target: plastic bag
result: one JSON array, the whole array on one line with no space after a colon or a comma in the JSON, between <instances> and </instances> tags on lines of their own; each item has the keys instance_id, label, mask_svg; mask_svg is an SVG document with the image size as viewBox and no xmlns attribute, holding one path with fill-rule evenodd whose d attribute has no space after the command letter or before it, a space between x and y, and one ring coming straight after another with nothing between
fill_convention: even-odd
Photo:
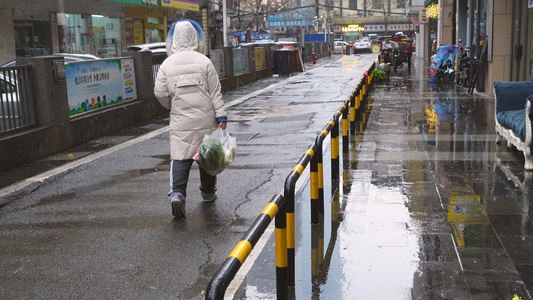
<instances>
[{"instance_id":1,"label":"plastic bag","mask_svg":"<svg viewBox=\"0 0 533 300\"><path fill-rule=\"evenodd\" d=\"M236 139L230 135L226 129L219 128L210 135L205 136L202 144L192 158L210 175L215 175L223 171L229 164L233 162L236 146Z\"/></svg>"}]
</instances>

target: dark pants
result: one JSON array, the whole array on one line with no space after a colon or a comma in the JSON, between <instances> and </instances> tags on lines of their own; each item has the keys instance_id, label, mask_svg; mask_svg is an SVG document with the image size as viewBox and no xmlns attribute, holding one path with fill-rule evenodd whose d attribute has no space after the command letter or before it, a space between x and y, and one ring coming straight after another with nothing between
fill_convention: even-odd
<instances>
[{"instance_id":1,"label":"dark pants","mask_svg":"<svg viewBox=\"0 0 533 300\"><path fill-rule=\"evenodd\" d=\"M187 159L185 160L172 160L171 163L170 178L171 190L170 194L178 192L186 196L186 192L188 180L190 169L194 160L192 159ZM209 175L204 169L200 167L200 182L201 180L200 190L205 193L212 193L216 191L216 175L214 176Z\"/></svg>"}]
</instances>

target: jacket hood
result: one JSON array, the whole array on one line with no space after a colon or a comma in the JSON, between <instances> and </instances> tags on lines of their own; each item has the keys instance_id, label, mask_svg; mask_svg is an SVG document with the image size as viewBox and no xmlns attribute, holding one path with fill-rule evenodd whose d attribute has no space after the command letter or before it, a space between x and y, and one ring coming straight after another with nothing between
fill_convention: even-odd
<instances>
[{"instance_id":1,"label":"jacket hood","mask_svg":"<svg viewBox=\"0 0 533 300\"><path fill-rule=\"evenodd\" d=\"M184 19L174 23L170 29L167 38L166 43L167 55L169 56L175 53L182 51L188 51L192 50L205 54L205 40L203 32L199 24L194 21L186 19Z\"/></svg>"}]
</instances>

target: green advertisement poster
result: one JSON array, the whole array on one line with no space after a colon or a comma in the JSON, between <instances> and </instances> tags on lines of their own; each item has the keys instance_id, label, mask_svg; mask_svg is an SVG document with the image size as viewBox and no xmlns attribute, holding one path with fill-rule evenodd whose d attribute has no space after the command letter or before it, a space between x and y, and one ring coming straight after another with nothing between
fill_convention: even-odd
<instances>
[{"instance_id":1,"label":"green advertisement poster","mask_svg":"<svg viewBox=\"0 0 533 300\"><path fill-rule=\"evenodd\" d=\"M65 65L66 71L67 89L69 109L69 115L74 115L136 99L135 73L133 63L133 59L111 59L107 60L98 60L80 63L73 63Z\"/></svg>"}]
</instances>

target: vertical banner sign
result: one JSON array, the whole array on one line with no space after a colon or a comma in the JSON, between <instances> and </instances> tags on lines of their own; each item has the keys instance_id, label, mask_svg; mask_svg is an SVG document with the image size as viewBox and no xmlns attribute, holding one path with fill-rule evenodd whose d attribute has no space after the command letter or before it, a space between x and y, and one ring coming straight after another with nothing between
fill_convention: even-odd
<instances>
[{"instance_id":1,"label":"vertical banner sign","mask_svg":"<svg viewBox=\"0 0 533 300\"><path fill-rule=\"evenodd\" d=\"M58 34L58 30L57 17L55 13L51 13L50 16L51 14L52 36L53 50L53 54L59 53L59 47Z\"/></svg>"},{"instance_id":2,"label":"vertical banner sign","mask_svg":"<svg viewBox=\"0 0 533 300\"><path fill-rule=\"evenodd\" d=\"M69 115L74 115L136 99L135 71L133 65L133 59L118 59L114 60L98 60L80 63L70 63L65 66L66 70L67 90L68 95Z\"/></svg>"},{"instance_id":3,"label":"vertical banner sign","mask_svg":"<svg viewBox=\"0 0 533 300\"><path fill-rule=\"evenodd\" d=\"M143 20L141 19L134 19L133 24L134 44L137 45L142 44L144 43L144 39Z\"/></svg>"},{"instance_id":4,"label":"vertical banner sign","mask_svg":"<svg viewBox=\"0 0 533 300\"><path fill-rule=\"evenodd\" d=\"M167 7L181 9L195 11L199 11L199 0L161 0L161 6L163 7Z\"/></svg>"},{"instance_id":5,"label":"vertical banner sign","mask_svg":"<svg viewBox=\"0 0 533 300\"><path fill-rule=\"evenodd\" d=\"M423 8L419 10L419 19L420 23L425 24L423 23L428 23L427 10L426 8Z\"/></svg>"},{"instance_id":6,"label":"vertical banner sign","mask_svg":"<svg viewBox=\"0 0 533 300\"><path fill-rule=\"evenodd\" d=\"M126 32L125 21L122 17L120 20L121 30L121 37L122 51L126 51L127 47L126 38Z\"/></svg>"}]
</instances>

